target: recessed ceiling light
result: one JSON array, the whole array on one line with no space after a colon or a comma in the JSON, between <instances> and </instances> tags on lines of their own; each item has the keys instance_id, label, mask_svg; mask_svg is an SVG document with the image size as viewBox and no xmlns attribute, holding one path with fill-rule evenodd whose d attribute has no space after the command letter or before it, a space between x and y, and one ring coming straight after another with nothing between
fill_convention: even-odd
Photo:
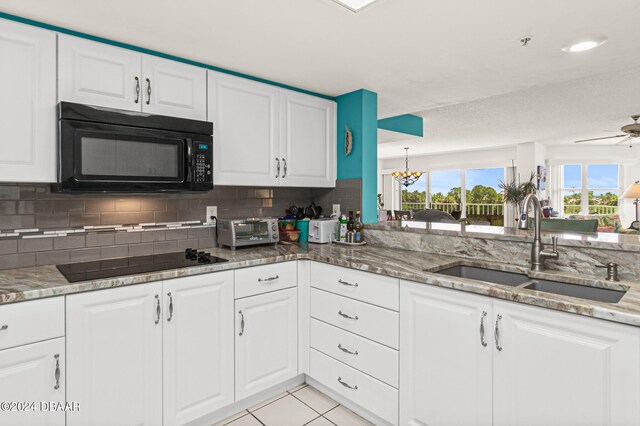
<instances>
[{"instance_id":1,"label":"recessed ceiling light","mask_svg":"<svg viewBox=\"0 0 640 426\"><path fill-rule=\"evenodd\" d=\"M333 0L337 3L341 5L354 12L357 12L376 1L377 0Z\"/></svg>"},{"instance_id":2,"label":"recessed ceiling light","mask_svg":"<svg viewBox=\"0 0 640 426\"><path fill-rule=\"evenodd\" d=\"M593 49L600 46L608 40L604 37L597 37L595 38L583 39L574 43L567 45L562 48L563 51L573 53L581 52Z\"/></svg>"}]
</instances>

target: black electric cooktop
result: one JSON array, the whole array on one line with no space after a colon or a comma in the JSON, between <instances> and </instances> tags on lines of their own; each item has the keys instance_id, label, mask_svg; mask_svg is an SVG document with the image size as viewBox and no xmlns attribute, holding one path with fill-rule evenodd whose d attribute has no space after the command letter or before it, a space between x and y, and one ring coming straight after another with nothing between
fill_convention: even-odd
<instances>
[{"instance_id":1,"label":"black electric cooktop","mask_svg":"<svg viewBox=\"0 0 640 426\"><path fill-rule=\"evenodd\" d=\"M64 275L69 282L85 281L152 272L200 265L227 262L227 259L212 256L208 253L192 249L188 249L184 252L171 253L163 254L120 258L69 264L57 265L58 270Z\"/></svg>"}]
</instances>

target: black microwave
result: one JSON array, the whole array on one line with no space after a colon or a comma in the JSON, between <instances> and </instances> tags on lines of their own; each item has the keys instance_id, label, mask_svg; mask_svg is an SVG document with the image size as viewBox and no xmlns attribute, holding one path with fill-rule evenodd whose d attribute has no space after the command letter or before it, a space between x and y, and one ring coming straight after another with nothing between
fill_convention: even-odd
<instances>
[{"instance_id":1,"label":"black microwave","mask_svg":"<svg viewBox=\"0 0 640 426\"><path fill-rule=\"evenodd\" d=\"M181 118L133 112L65 102L58 104L59 124L58 147L58 182L53 185L53 190L59 192L157 192L208 191L213 189L212 153L213 123Z\"/></svg>"}]
</instances>

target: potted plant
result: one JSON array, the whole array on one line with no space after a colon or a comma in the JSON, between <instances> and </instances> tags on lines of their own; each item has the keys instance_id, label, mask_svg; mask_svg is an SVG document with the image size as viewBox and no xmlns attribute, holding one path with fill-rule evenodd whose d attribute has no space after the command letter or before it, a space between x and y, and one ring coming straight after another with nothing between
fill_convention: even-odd
<instances>
[{"instance_id":1,"label":"potted plant","mask_svg":"<svg viewBox=\"0 0 640 426\"><path fill-rule=\"evenodd\" d=\"M514 206L516 210L516 216L515 220L518 221L521 216L523 206L523 202L527 195L536 193L536 183L534 182L536 177L535 173L531 173L529 181L523 182L516 181L515 178L510 182L500 181L499 186L504 192L504 201Z\"/></svg>"}]
</instances>

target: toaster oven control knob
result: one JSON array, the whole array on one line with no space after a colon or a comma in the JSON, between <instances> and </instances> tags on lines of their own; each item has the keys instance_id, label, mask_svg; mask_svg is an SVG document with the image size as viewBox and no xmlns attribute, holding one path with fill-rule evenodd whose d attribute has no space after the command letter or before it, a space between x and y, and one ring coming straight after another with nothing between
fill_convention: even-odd
<instances>
[{"instance_id":1,"label":"toaster oven control knob","mask_svg":"<svg viewBox=\"0 0 640 426\"><path fill-rule=\"evenodd\" d=\"M275 231L277 230L277 226L275 225L276 224L272 225L272 230Z\"/></svg>"},{"instance_id":2,"label":"toaster oven control knob","mask_svg":"<svg viewBox=\"0 0 640 426\"><path fill-rule=\"evenodd\" d=\"M276 233L274 233L272 237L273 239L277 239L277 237L278 237Z\"/></svg>"}]
</instances>

